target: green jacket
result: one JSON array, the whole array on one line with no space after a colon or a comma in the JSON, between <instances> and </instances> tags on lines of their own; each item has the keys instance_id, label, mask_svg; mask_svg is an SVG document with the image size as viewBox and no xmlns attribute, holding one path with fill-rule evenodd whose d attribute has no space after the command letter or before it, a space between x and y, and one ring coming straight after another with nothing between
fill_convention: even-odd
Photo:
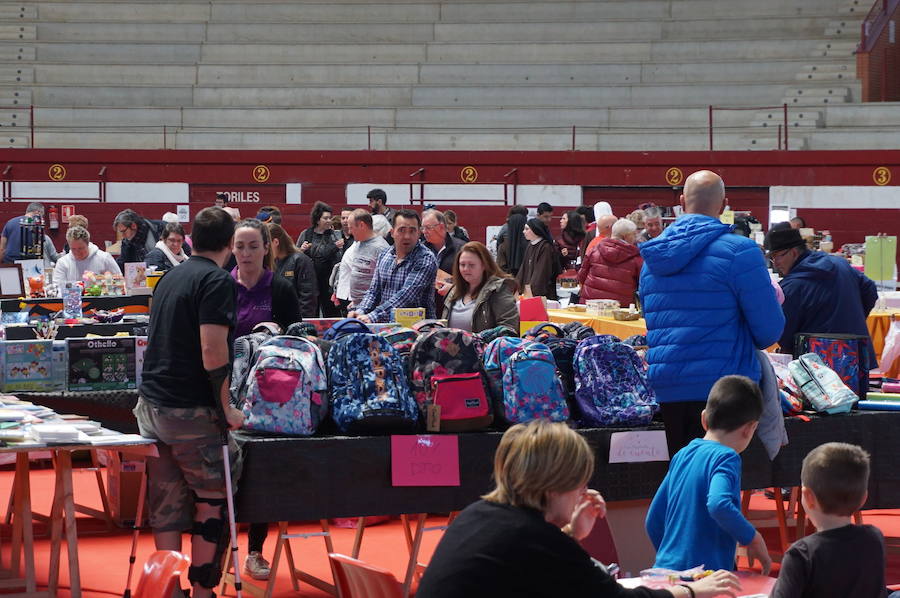
<instances>
[{"instance_id":1,"label":"green jacket","mask_svg":"<svg viewBox=\"0 0 900 598\"><path fill-rule=\"evenodd\" d=\"M483 285L478 294L473 314L472 331L476 333L501 325L507 326L517 331L519 330L519 317L517 300L515 294L516 284L513 279L497 277L491 278ZM458 299L455 287L450 291L445 302L443 318L449 320L452 305Z\"/></svg>"}]
</instances>

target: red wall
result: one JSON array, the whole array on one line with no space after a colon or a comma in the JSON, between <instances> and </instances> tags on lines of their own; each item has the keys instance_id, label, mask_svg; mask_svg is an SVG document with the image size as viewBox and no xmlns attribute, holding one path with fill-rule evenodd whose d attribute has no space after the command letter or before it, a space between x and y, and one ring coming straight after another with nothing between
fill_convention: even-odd
<instances>
[{"instance_id":1,"label":"red wall","mask_svg":"<svg viewBox=\"0 0 900 598\"><path fill-rule=\"evenodd\" d=\"M1 149L0 170L4 184L15 181L48 181L50 165L64 164L68 181L149 182L185 182L195 184L224 184L249 188L257 184L252 175L261 164L269 169L267 184L302 183L303 205L282 205L287 230L295 235L308 225L308 215L315 200L323 200L339 210L344 200L344 188L349 183L408 184L411 180L429 183L460 183L463 168L475 166L480 184L583 185L585 204L608 199L623 216L644 200L672 206L680 190L679 183L666 179L672 168L681 169L682 177L704 167L723 175L732 207L750 210L765 223L768 187L775 185L873 185L873 170L885 166L892 172L891 186L900 182L900 151L622 152L525 152L229 151ZM830 227L836 241L862 240L863 232L900 231L900 210L819 210L812 220L816 228ZM460 216L460 223L481 239L486 225L503 223L508 206L453 206ZM113 238L112 219L127 204L80 203L76 210L91 219L91 232L99 240ZM176 208L170 204L139 204L131 207L154 219ZM18 202L0 204L0 217L4 220L21 214L24 206ZM243 215L251 215L256 206L242 209ZM54 239L62 246L60 232ZM45 201L56 206L66 202Z\"/></svg>"}]
</instances>

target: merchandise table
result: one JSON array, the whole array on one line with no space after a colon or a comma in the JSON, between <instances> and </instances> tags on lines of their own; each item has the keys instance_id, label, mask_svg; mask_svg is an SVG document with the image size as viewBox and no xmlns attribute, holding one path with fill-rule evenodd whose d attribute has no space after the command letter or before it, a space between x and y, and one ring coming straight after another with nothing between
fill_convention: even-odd
<instances>
[{"instance_id":1,"label":"merchandise table","mask_svg":"<svg viewBox=\"0 0 900 598\"><path fill-rule=\"evenodd\" d=\"M459 433L460 487L392 487L391 482L390 437L267 438L241 433L236 434L244 451L244 469L235 503L239 521L301 521L364 515L458 511L491 489L492 456L502 433ZM799 485L801 461L812 448L830 440L858 444L873 456L867 508L900 508L900 470L894 466L896 454L900 454L900 412L865 411L839 416L813 416L808 423L793 417L785 421L790 442L771 463L758 439L754 439L743 456L742 485L744 489ZM596 468L591 483L609 502L651 498L668 469L668 462L628 463L608 463L610 434L624 429L605 428L580 430L597 452ZM660 424L649 429L663 429Z\"/></svg>"},{"instance_id":2,"label":"merchandise table","mask_svg":"<svg viewBox=\"0 0 900 598\"><path fill-rule=\"evenodd\" d=\"M109 310L124 308L127 314L149 314L150 295L127 295L123 296L82 296L82 307L83 311L92 310ZM29 311L32 316L44 316L63 310L63 303L61 298L11 299L0 300L0 312L10 312Z\"/></svg>"},{"instance_id":3,"label":"merchandise table","mask_svg":"<svg viewBox=\"0 0 900 598\"><path fill-rule=\"evenodd\" d=\"M549 320L554 323L563 324L574 322L579 322L592 328L599 334L611 334L623 339L633 335L646 335L646 323L643 318L632 321L622 321L609 317L594 316L587 313L562 309L547 309Z\"/></svg>"},{"instance_id":4,"label":"merchandise table","mask_svg":"<svg viewBox=\"0 0 900 598\"><path fill-rule=\"evenodd\" d=\"M26 446L14 446L0 447L0 452L17 454L12 509L14 514L9 559L5 559L10 565L8 570L0 571L0 589L24 589L8 596L26 598L48 598L56 596L58 587L62 542L67 543L68 566L70 581L70 595L74 598L81 596L78 544L72 476L72 453L76 451L101 449L121 452L136 457L158 456L155 445L152 441L137 442L123 439L121 443L110 442L99 445L87 444L57 445L33 444ZM29 454L33 451L51 451L55 476L55 486L50 518L51 530L51 550L49 564L48 589L37 590L33 541L34 537L31 502Z\"/></svg>"},{"instance_id":5,"label":"merchandise table","mask_svg":"<svg viewBox=\"0 0 900 598\"><path fill-rule=\"evenodd\" d=\"M138 336L145 335L149 323L123 322L116 323L105 323L62 325L58 327L55 340L64 340L68 338L83 338L90 334L101 336L113 336L119 333L125 333L131 336ZM36 340L35 327L30 325L7 325L5 328L6 340Z\"/></svg>"}]
</instances>

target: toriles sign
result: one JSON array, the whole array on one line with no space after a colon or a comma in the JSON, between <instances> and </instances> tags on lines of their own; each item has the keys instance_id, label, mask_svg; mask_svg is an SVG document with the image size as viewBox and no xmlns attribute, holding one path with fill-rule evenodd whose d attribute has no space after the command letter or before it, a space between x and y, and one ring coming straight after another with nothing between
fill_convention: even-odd
<instances>
[{"instance_id":1,"label":"toriles sign","mask_svg":"<svg viewBox=\"0 0 900 598\"><path fill-rule=\"evenodd\" d=\"M191 204L199 204L205 207L214 204L217 193L226 193L230 204L249 204L268 205L273 204L277 205L286 203L286 187L282 184L265 185L261 184L247 185L221 184L190 184L189 199Z\"/></svg>"}]
</instances>

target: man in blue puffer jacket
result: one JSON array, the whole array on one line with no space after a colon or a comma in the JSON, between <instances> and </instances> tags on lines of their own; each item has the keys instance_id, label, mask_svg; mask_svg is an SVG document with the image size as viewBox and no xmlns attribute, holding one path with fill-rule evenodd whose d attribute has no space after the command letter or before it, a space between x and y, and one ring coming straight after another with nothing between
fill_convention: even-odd
<instances>
[{"instance_id":1,"label":"man in blue puffer jacket","mask_svg":"<svg viewBox=\"0 0 900 598\"><path fill-rule=\"evenodd\" d=\"M709 171L698 171L687 178L680 201L685 213L658 237L641 245L640 251L644 261L639 287L647 327L649 380L660 403L671 456L693 438L704 436L699 419L712 385L722 376L734 374L747 376L758 383L761 372L755 351L770 346L779 339L785 322L762 253L753 240L731 233L732 227L718 221L725 198L724 184L719 176Z\"/></svg>"}]
</instances>

